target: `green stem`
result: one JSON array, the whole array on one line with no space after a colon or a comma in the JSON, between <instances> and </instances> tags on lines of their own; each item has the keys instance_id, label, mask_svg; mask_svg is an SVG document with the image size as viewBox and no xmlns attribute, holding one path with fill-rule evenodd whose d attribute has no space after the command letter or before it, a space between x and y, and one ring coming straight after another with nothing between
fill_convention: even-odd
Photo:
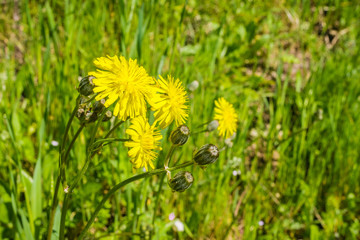
<instances>
[{"instance_id":1,"label":"green stem","mask_svg":"<svg viewBox=\"0 0 360 240\"><path fill-rule=\"evenodd\" d=\"M155 203L153 216L152 223L153 224L155 223L156 215L157 210L158 208L160 197L160 193L164 182L165 176L167 174L163 174L160 179L159 187L157 192L156 197Z\"/></svg>"},{"instance_id":2,"label":"green stem","mask_svg":"<svg viewBox=\"0 0 360 240\"><path fill-rule=\"evenodd\" d=\"M63 240L64 238L65 222L66 218L66 214L68 205L69 195L68 193L65 193L62 209L60 224L60 234L59 239Z\"/></svg>"},{"instance_id":3,"label":"green stem","mask_svg":"<svg viewBox=\"0 0 360 240\"><path fill-rule=\"evenodd\" d=\"M51 238L52 232L52 228L53 226L57 203L58 194L58 190L60 186L61 179L60 174L57 178L55 188L54 197L52 203L51 211L50 216L48 228L48 231L47 240L50 240Z\"/></svg>"},{"instance_id":4,"label":"green stem","mask_svg":"<svg viewBox=\"0 0 360 240\"><path fill-rule=\"evenodd\" d=\"M191 135L195 135L205 132L209 131L207 129L203 129L205 130L201 130L196 132L191 133Z\"/></svg>"},{"instance_id":5,"label":"green stem","mask_svg":"<svg viewBox=\"0 0 360 240\"><path fill-rule=\"evenodd\" d=\"M92 224L105 203L116 191L130 183L140 179L147 178L151 176L158 175L165 173L166 173L167 170L163 169L156 169L156 170L137 175L136 175L125 180L114 186L103 198L96 208L90 219L81 233L78 239L83 239L83 238ZM184 168L188 166L190 166L194 164L193 162L186 162L184 163L179 165L168 169L170 171L179 169Z\"/></svg>"},{"instance_id":6,"label":"green stem","mask_svg":"<svg viewBox=\"0 0 360 240\"><path fill-rule=\"evenodd\" d=\"M55 187L54 196L52 203L49 222L47 240L51 240L52 231L54 220L56 208L58 201L58 193L60 185L61 180L63 176L65 169L64 171L65 166L63 164L63 157L62 159L63 152L70 128L70 127L78 109L80 100L80 95L79 95L76 100L76 104L66 126L65 131L62 142L59 149L59 162L60 172L57 178ZM68 152L69 150L72 147L69 147ZM74 137L73 142L76 138Z\"/></svg>"},{"instance_id":7,"label":"green stem","mask_svg":"<svg viewBox=\"0 0 360 240\"><path fill-rule=\"evenodd\" d=\"M165 174L161 177L160 181L159 186L157 193L157 196L155 202L153 217L152 223L154 224L156 216L156 212L158 208L160 196L161 189L164 181L165 175ZM169 170L170 169L166 169L169 167L170 161L176 147L175 145L171 145L171 147L165 159L166 159L165 162L166 160L164 167L165 165L165 169ZM171 177L171 175L170 171L167 171L166 176L167 174L168 179L172 178Z\"/></svg>"},{"instance_id":8,"label":"green stem","mask_svg":"<svg viewBox=\"0 0 360 240\"><path fill-rule=\"evenodd\" d=\"M70 127L78 109L80 100L80 95L79 95L76 100L76 104L71 115L69 120L65 129L65 131L62 143L60 146L60 152L62 156L63 152L65 146L66 140L67 142L68 133L70 129Z\"/></svg>"},{"instance_id":9,"label":"green stem","mask_svg":"<svg viewBox=\"0 0 360 240\"><path fill-rule=\"evenodd\" d=\"M75 134L65 154L63 161L66 166L67 164L67 160L70 152L77 138L85 126L84 124L80 126L80 127Z\"/></svg>"},{"instance_id":10,"label":"green stem","mask_svg":"<svg viewBox=\"0 0 360 240\"><path fill-rule=\"evenodd\" d=\"M170 161L174 151L176 147L175 145L171 145L171 147L166 157L165 168L168 168L169 166Z\"/></svg>"},{"instance_id":11,"label":"green stem","mask_svg":"<svg viewBox=\"0 0 360 240\"><path fill-rule=\"evenodd\" d=\"M103 143L107 142L105 143L114 142L125 142L130 140L131 139L127 139L113 138L104 138L106 139L101 139L96 141L94 144L95 145L100 144L98 143Z\"/></svg>"},{"instance_id":12,"label":"green stem","mask_svg":"<svg viewBox=\"0 0 360 240\"><path fill-rule=\"evenodd\" d=\"M72 191L77 185L86 171L90 161L94 154L92 151L94 140L95 142L95 136L98 129L103 119L106 108L104 108L97 122L95 127L92 132L91 138L89 144L86 162L85 163L81 171L77 176L73 184L69 187L66 184L65 187L67 188L65 193L62 210L61 214L60 229L60 238L58 239L63 240L64 238L65 226L66 214L68 206L69 197L69 193L73 192Z\"/></svg>"},{"instance_id":13,"label":"green stem","mask_svg":"<svg viewBox=\"0 0 360 240\"><path fill-rule=\"evenodd\" d=\"M125 122L123 121L121 121L117 123L112 127L114 128L111 128L107 134L106 134L104 138L105 138L105 139L109 137L113 131L123 123Z\"/></svg>"}]
</instances>

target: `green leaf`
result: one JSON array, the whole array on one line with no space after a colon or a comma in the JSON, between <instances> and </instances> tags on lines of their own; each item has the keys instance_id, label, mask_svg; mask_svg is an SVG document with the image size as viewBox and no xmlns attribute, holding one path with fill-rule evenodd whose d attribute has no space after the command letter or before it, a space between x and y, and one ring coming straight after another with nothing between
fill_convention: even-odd
<instances>
[{"instance_id":1,"label":"green leaf","mask_svg":"<svg viewBox=\"0 0 360 240\"><path fill-rule=\"evenodd\" d=\"M42 212L42 185L41 187L42 174L41 159L38 159L36 164L33 178L33 182L31 190L31 207L34 220L41 218Z\"/></svg>"},{"instance_id":2,"label":"green leaf","mask_svg":"<svg viewBox=\"0 0 360 240\"><path fill-rule=\"evenodd\" d=\"M20 209L19 212L24 230L25 237L24 239L31 240L35 239L34 238L31 232L30 226L28 221L22 209Z\"/></svg>"}]
</instances>

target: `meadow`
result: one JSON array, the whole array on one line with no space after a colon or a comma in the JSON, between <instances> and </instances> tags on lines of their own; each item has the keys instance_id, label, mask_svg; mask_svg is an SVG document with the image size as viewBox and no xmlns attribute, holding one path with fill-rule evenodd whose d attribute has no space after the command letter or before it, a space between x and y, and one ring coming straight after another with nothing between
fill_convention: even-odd
<instances>
[{"instance_id":1,"label":"meadow","mask_svg":"<svg viewBox=\"0 0 360 240\"><path fill-rule=\"evenodd\" d=\"M170 134L176 127L175 123L161 130L161 148L154 164L159 173L121 187L109 197L84 235L86 239L359 239L360 233L360 72L360 4L357 0L249 1L231 0L227 1L103 0L66 1L54 0L5 0L0 3L0 149L0 239L47 239L53 205L54 213L50 239L77 239L95 212L96 207L115 185L131 177L157 170L133 169L128 153L129 149L120 141L100 145L89 163L86 158L90 144L108 133L119 121L115 116L106 122L97 121L83 126L75 116L69 129L67 124L77 102L79 81L95 70L94 59L110 55L134 59L153 77L172 75L180 79L187 93L188 118L186 124L192 133L186 144L177 148L172 155L171 165L175 167L192 160L195 153L203 144L212 143L221 149L218 160L204 169L195 164L187 166L194 179L192 186L184 192L174 192L169 186L164 167L167 154L171 151ZM220 136L219 130L207 131L208 124L214 119L215 101L222 97L233 105L237 115L236 135L231 138ZM54 205L53 201L60 169L61 147L67 130L69 151L66 172L67 182L79 181L69 193L67 186L59 185L58 202ZM113 138L128 138L126 131L132 121L125 122L110 133ZM154 113L149 106L148 120L154 123ZM84 164L88 164L85 173L81 175ZM67 214L62 214L63 207L67 205ZM63 237L60 233L61 224L64 228Z\"/></svg>"}]
</instances>

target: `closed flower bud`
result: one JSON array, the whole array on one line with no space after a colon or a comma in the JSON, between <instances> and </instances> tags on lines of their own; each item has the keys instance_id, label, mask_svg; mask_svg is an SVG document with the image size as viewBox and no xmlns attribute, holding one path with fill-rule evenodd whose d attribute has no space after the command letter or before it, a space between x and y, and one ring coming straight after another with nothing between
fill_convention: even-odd
<instances>
[{"instance_id":1,"label":"closed flower bud","mask_svg":"<svg viewBox=\"0 0 360 240\"><path fill-rule=\"evenodd\" d=\"M85 96L88 96L94 93L93 90L94 86L95 86L91 80L95 78L92 76L86 76L88 77L84 77L80 82L78 89L79 93Z\"/></svg>"},{"instance_id":2,"label":"closed flower bud","mask_svg":"<svg viewBox=\"0 0 360 240\"><path fill-rule=\"evenodd\" d=\"M219 124L218 120L214 120L210 122L207 127L207 131L211 132L212 131L216 130L219 126Z\"/></svg>"},{"instance_id":3,"label":"closed flower bud","mask_svg":"<svg viewBox=\"0 0 360 240\"><path fill-rule=\"evenodd\" d=\"M95 113L99 113L104 109L105 99L102 99L99 101L94 102L93 107L93 112Z\"/></svg>"},{"instance_id":4,"label":"closed flower bud","mask_svg":"<svg viewBox=\"0 0 360 240\"><path fill-rule=\"evenodd\" d=\"M88 113L87 112L85 116L85 120L88 124L89 123L96 121L98 118L97 114L96 114L93 112L89 112Z\"/></svg>"},{"instance_id":5,"label":"closed flower bud","mask_svg":"<svg viewBox=\"0 0 360 240\"><path fill-rule=\"evenodd\" d=\"M79 122L83 122L85 119L85 112L84 108L80 108L77 110L76 117L81 121Z\"/></svg>"},{"instance_id":6,"label":"closed flower bud","mask_svg":"<svg viewBox=\"0 0 360 240\"><path fill-rule=\"evenodd\" d=\"M214 162L218 159L219 155L219 151L217 147L215 145L211 144L207 144L203 146L197 151L197 152L194 157L194 160L197 164L202 166L210 164Z\"/></svg>"},{"instance_id":7,"label":"closed flower bud","mask_svg":"<svg viewBox=\"0 0 360 240\"><path fill-rule=\"evenodd\" d=\"M110 120L112 116L112 112L108 110L107 112L106 110L105 116L104 116L102 121L105 122Z\"/></svg>"},{"instance_id":8,"label":"closed flower bud","mask_svg":"<svg viewBox=\"0 0 360 240\"><path fill-rule=\"evenodd\" d=\"M194 179L191 173L186 171L180 171L182 172L178 172L174 177L170 179L168 183L170 187L171 187L173 191L182 192L191 187L192 183L193 183Z\"/></svg>"},{"instance_id":9,"label":"closed flower bud","mask_svg":"<svg viewBox=\"0 0 360 240\"><path fill-rule=\"evenodd\" d=\"M170 140L174 145L179 146L184 145L187 141L190 135L190 131L188 127L186 125L182 125L173 131L172 132L170 136Z\"/></svg>"}]
</instances>

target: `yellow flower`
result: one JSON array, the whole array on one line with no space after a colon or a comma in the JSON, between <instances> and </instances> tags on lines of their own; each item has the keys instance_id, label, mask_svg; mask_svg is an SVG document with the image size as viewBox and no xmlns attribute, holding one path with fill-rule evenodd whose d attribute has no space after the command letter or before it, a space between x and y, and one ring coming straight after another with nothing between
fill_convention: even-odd
<instances>
[{"instance_id":1,"label":"yellow flower","mask_svg":"<svg viewBox=\"0 0 360 240\"><path fill-rule=\"evenodd\" d=\"M131 126L125 131L131 138L129 142L125 142L125 146L131 148L128 153L134 166L134 168L138 168L145 167L148 171L148 164L154 170L154 166L152 162L156 158L158 154L153 150L161 150L160 143L162 136L155 126L155 122L151 127L150 125L145 117L140 116L131 120Z\"/></svg>"},{"instance_id":2,"label":"yellow flower","mask_svg":"<svg viewBox=\"0 0 360 240\"><path fill-rule=\"evenodd\" d=\"M234 134L236 130L237 126L237 115L233 106L233 105L228 102L223 98L222 97L215 101L215 120L218 120L219 124L219 128L218 126L220 136L224 136L227 138Z\"/></svg>"},{"instance_id":3,"label":"yellow flower","mask_svg":"<svg viewBox=\"0 0 360 240\"><path fill-rule=\"evenodd\" d=\"M160 127L163 129L169 126L175 119L176 126L183 124L186 120L188 116L188 107L186 103L188 99L186 92L179 79L174 80L174 78L169 75L165 81L162 76L158 76L161 78L157 82L158 87L156 97L153 98L152 103L152 110L155 111L154 115L155 119L159 122Z\"/></svg>"},{"instance_id":4,"label":"yellow flower","mask_svg":"<svg viewBox=\"0 0 360 240\"><path fill-rule=\"evenodd\" d=\"M145 116L146 112L146 101L153 97L155 87L154 89L155 82L153 78L149 76L144 68L138 66L137 61L131 59L128 61L123 57L121 55L120 59L116 56L112 57L109 56L97 58L94 63L98 70L88 74L94 76L93 82L95 85L94 92L99 93L95 99L98 100L108 97L105 103L105 107L108 107L117 101L114 109L113 114L122 120L126 120L128 117L133 118L140 115Z\"/></svg>"}]
</instances>

